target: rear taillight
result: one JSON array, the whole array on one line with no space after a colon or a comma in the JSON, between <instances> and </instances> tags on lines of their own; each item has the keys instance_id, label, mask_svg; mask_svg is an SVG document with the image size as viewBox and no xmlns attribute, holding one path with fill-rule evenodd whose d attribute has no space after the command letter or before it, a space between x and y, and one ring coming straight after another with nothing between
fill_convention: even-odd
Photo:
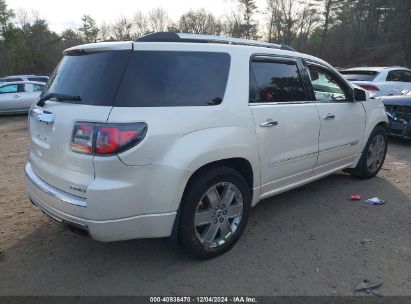
<instances>
[{"instance_id":1,"label":"rear taillight","mask_svg":"<svg viewBox=\"0 0 411 304\"><path fill-rule=\"evenodd\" d=\"M365 90L372 91L379 91L379 88L377 86L371 85L360 84L359 86L365 89Z\"/></svg>"},{"instance_id":2,"label":"rear taillight","mask_svg":"<svg viewBox=\"0 0 411 304\"><path fill-rule=\"evenodd\" d=\"M74 127L71 142L71 149L75 152L87 154L92 154L93 150L93 148L94 126L90 125L86 125L76 124Z\"/></svg>"},{"instance_id":3,"label":"rear taillight","mask_svg":"<svg viewBox=\"0 0 411 304\"><path fill-rule=\"evenodd\" d=\"M136 145L144 138L147 131L147 125L144 123L122 124L85 123L79 122L74 125L71 142L71 147L72 151L85 154L102 155L113 155L124 151Z\"/></svg>"}]
</instances>

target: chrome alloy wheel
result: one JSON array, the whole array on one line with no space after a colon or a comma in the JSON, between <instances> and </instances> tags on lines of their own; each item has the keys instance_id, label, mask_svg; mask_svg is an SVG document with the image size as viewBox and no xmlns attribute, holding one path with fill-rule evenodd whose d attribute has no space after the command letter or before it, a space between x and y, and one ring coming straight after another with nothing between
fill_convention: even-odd
<instances>
[{"instance_id":1,"label":"chrome alloy wheel","mask_svg":"<svg viewBox=\"0 0 411 304\"><path fill-rule=\"evenodd\" d=\"M386 143L385 139L382 135L378 134L373 139L368 149L366 157L367 157L367 167L369 171L373 173L377 171L380 167L384 158L385 151L386 147Z\"/></svg>"},{"instance_id":2,"label":"chrome alloy wheel","mask_svg":"<svg viewBox=\"0 0 411 304\"><path fill-rule=\"evenodd\" d=\"M209 188L199 202L195 214L194 223L196 235L201 244L213 247L219 246L225 243L235 232L240 224L243 212L243 198L241 192L234 184L227 182L221 182Z\"/></svg>"}]
</instances>

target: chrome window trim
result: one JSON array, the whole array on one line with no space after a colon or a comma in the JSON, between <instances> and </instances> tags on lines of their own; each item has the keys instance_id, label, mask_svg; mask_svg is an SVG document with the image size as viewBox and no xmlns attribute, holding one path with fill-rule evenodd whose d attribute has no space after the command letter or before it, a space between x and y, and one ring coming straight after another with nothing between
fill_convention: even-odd
<instances>
[{"instance_id":1,"label":"chrome window trim","mask_svg":"<svg viewBox=\"0 0 411 304\"><path fill-rule=\"evenodd\" d=\"M319 153L328 152L332 152L332 151L341 149L345 148L359 144L359 140L358 140L348 143L332 147L320 150L319 149Z\"/></svg>"},{"instance_id":2,"label":"chrome window trim","mask_svg":"<svg viewBox=\"0 0 411 304\"><path fill-rule=\"evenodd\" d=\"M318 157L318 152L313 152L311 153L310 153L298 156L291 158L275 161L270 163L270 166L274 166L278 164L281 164L288 163L300 160L316 157Z\"/></svg>"}]
</instances>

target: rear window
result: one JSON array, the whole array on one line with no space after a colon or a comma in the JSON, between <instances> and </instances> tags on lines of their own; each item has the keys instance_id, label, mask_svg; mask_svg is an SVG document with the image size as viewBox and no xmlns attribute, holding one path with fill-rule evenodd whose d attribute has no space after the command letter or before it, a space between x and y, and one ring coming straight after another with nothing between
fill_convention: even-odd
<instances>
[{"instance_id":1,"label":"rear window","mask_svg":"<svg viewBox=\"0 0 411 304\"><path fill-rule=\"evenodd\" d=\"M360 71L350 70L348 71L340 71L340 72L344 77L346 79L350 81L373 81L376 77L378 74L378 72L376 71L358 70Z\"/></svg>"},{"instance_id":2,"label":"rear window","mask_svg":"<svg viewBox=\"0 0 411 304\"><path fill-rule=\"evenodd\" d=\"M155 51L135 51L131 58L123 80L120 86L115 106L124 107L154 107L177 106L203 106L220 104L224 97L230 65L230 57L227 53L197 52Z\"/></svg>"},{"instance_id":3,"label":"rear window","mask_svg":"<svg viewBox=\"0 0 411 304\"><path fill-rule=\"evenodd\" d=\"M42 94L56 93L74 96L80 96L81 101L76 103L91 105L126 107L194 106L215 105L221 103L224 97L230 66L230 56L225 53L197 52L157 51L107 51L81 55L65 56L55 70Z\"/></svg>"},{"instance_id":4,"label":"rear window","mask_svg":"<svg viewBox=\"0 0 411 304\"><path fill-rule=\"evenodd\" d=\"M81 101L76 103L91 105L110 106L114 105L115 96L130 55L132 51L108 51L104 52L87 53L80 55L68 55L63 58L53 73L41 96L51 93L55 93L81 97Z\"/></svg>"},{"instance_id":5,"label":"rear window","mask_svg":"<svg viewBox=\"0 0 411 304\"><path fill-rule=\"evenodd\" d=\"M30 81L45 82L43 83L47 82L48 79L45 77L29 77L28 80Z\"/></svg>"}]
</instances>

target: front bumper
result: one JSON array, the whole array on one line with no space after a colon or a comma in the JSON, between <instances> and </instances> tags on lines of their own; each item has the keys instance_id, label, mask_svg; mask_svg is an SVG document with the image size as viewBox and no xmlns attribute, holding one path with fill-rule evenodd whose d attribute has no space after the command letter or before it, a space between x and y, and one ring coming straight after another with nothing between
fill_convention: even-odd
<instances>
[{"instance_id":1,"label":"front bumper","mask_svg":"<svg viewBox=\"0 0 411 304\"><path fill-rule=\"evenodd\" d=\"M411 139L411 122L406 123L406 122L399 121L395 121L391 120L388 125L387 131L386 131L388 135L407 139Z\"/></svg>"},{"instance_id":2,"label":"front bumper","mask_svg":"<svg viewBox=\"0 0 411 304\"><path fill-rule=\"evenodd\" d=\"M86 218L78 215L91 213L86 211L88 207L87 199L75 196L57 189L48 184L39 178L32 169L30 163L27 163L25 168L26 186L28 195L33 204L39 207L45 213L57 222L63 223L87 231L92 238L99 241L114 241L141 238L146 238L167 237L171 235L172 229L177 212L160 213L156 214L145 214L124 218L108 220L99 220Z\"/></svg>"}]
</instances>

